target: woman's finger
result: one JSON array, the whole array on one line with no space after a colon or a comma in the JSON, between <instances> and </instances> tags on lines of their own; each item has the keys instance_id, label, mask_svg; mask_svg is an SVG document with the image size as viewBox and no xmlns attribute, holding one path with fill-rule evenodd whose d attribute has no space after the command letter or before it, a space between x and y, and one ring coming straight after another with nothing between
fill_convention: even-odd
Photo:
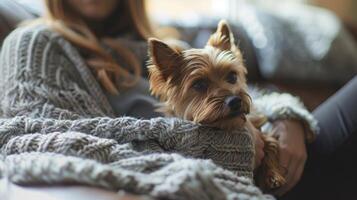
<instances>
[{"instance_id":1,"label":"woman's finger","mask_svg":"<svg viewBox=\"0 0 357 200\"><path fill-rule=\"evenodd\" d=\"M307 158L302 157L298 163L296 170L295 169L295 174L292 181L292 184L289 190L295 186L300 180L302 176L302 174L304 170L306 159Z\"/></svg>"},{"instance_id":2,"label":"woman's finger","mask_svg":"<svg viewBox=\"0 0 357 200\"><path fill-rule=\"evenodd\" d=\"M277 195L281 196L291 189L295 184L294 182L294 178L295 178L298 166L298 162L295 161L297 160L291 159L291 161L287 169L287 176L285 177L286 179L286 184L277 191Z\"/></svg>"},{"instance_id":3,"label":"woman's finger","mask_svg":"<svg viewBox=\"0 0 357 200\"><path fill-rule=\"evenodd\" d=\"M280 148L280 166L283 170L285 174L284 175L285 181L286 179L286 184L284 185L275 192L276 195L281 196L285 192L288 185L293 176L292 174L293 170L292 163L293 161L290 154L288 149L282 145Z\"/></svg>"},{"instance_id":4,"label":"woman's finger","mask_svg":"<svg viewBox=\"0 0 357 200\"><path fill-rule=\"evenodd\" d=\"M286 178L286 184L281 188L277 191L277 194L281 196L290 190L297 184L301 177L304 170L304 168L306 160L306 156L296 156L292 155L291 158L292 158L291 161L290 165L288 169L288 174Z\"/></svg>"},{"instance_id":5,"label":"woman's finger","mask_svg":"<svg viewBox=\"0 0 357 200\"><path fill-rule=\"evenodd\" d=\"M289 150L285 149L287 148L281 147L279 153L280 151L280 167L286 171L285 179L286 177L287 179L290 169L290 165L292 160L290 155Z\"/></svg>"}]
</instances>

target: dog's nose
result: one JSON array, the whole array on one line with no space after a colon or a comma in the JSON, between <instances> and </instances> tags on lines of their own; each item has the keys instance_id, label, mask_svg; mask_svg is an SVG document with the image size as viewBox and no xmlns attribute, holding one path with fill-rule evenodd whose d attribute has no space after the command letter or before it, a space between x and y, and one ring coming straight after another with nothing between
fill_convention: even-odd
<instances>
[{"instance_id":1,"label":"dog's nose","mask_svg":"<svg viewBox=\"0 0 357 200\"><path fill-rule=\"evenodd\" d=\"M241 98L237 96L230 96L225 99L225 103L231 110L232 111L239 111L241 107Z\"/></svg>"}]
</instances>

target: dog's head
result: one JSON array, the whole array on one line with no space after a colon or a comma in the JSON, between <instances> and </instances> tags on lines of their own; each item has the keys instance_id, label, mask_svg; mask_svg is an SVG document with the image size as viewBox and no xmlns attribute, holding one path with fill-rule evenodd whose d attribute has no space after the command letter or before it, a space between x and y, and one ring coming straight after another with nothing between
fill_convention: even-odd
<instances>
[{"instance_id":1,"label":"dog's head","mask_svg":"<svg viewBox=\"0 0 357 200\"><path fill-rule=\"evenodd\" d=\"M245 116L250 110L251 100L247 92L246 80L245 76L247 72L243 62L241 53L234 43L234 39L229 26L225 21L221 21L218 26L217 30L209 39L206 46L202 49L197 49L179 50L171 47L167 44L157 39L149 39L149 47L150 65L148 66L150 74L150 88L153 95L158 96L163 103L162 111L184 119L190 120L199 123L225 129L230 129L242 126L246 120Z\"/></svg>"}]
</instances>

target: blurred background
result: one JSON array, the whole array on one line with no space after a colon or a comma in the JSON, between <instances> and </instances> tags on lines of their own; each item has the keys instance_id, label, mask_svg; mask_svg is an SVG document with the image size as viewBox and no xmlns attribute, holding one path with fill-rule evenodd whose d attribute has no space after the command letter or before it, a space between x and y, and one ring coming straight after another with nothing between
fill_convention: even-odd
<instances>
[{"instance_id":1,"label":"blurred background","mask_svg":"<svg viewBox=\"0 0 357 200\"><path fill-rule=\"evenodd\" d=\"M156 30L166 36L178 38L197 48L203 47L210 35L215 29L219 20L223 18L229 21L237 43L242 51L248 71L248 80L251 85L256 85L267 90L275 90L289 92L300 97L311 111L357 74L357 1L353 0L224 0L146 0L147 8L150 16L153 20ZM20 21L38 16L43 13L42 0L0 0L0 46L3 39Z\"/></svg>"},{"instance_id":2,"label":"blurred background","mask_svg":"<svg viewBox=\"0 0 357 200\"><path fill-rule=\"evenodd\" d=\"M193 1L187 0L148 0L148 7L151 16L157 23L178 29L181 38L195 47L202 47L211 33L215 28L218 20L222 18L229 20L238 43L244 55L248 69L248 80L253 84L269 90L285 91L300 96L309 109L312 110L336 91L352 77L357 74L357 51L356 47L357 33L357 1L353 0L283 0L197 0Z\"/></svg>"},{"instance_id":3,"label":"blurred background","mask_svg":"<svg viewBox=\"0 0 357 200\"><path fill-rule=\"evenodd\" d=\"M352 26L357 24L357 1L351 0L340 0L336 1L326 0L283 0L285 1L277 0L198 0L194 1L186 0L172 0L168 1L162 0L149 0L148 5L151 11L152 11L158 15L174 18L185 18L189 15L199 15L214 16L228 18L234 18L236 13L235 11L236 7L242 4L252 4L256 6L271 8L277 8L277 5L294 3L297 4L306 4L313 5L321 7L326 8L332 11L338 16L346 23L351 24Z\"/></svg>"}]
</instances>

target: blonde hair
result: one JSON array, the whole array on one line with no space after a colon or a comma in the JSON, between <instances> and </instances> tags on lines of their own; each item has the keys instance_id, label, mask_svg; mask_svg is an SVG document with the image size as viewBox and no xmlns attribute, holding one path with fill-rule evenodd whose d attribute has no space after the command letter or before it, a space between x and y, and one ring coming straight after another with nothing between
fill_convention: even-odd
<instances>
[{"instance_id":1,"label":"blonde hair","mask_svg":"<svg viewBox=\"0 0 357 200\"><path fill-rule=\"evenodd\" d=\"M141 65L138 60L132 52L126 49L117 41L108 38L102 40L104 43L113 48L128 65L129 69L126 69L117 63L112 56L101 47L99 39L88 26L79 16L74 10L70 8L66 0L45 0L47 11L46 15L38 20L47 24L54 30L61 34L65 38L73 44L81 49L89 52L91 57L86 59L86 63L95 71L100 83L106 90L112 94L118 94L119 90L118 86L130 87L136 84L141 75ZM124 4L128 16L123 16L131 23L134 33L142 39L146 40L147 38L155 36L146 12L144 0L125 0Z\"/></svg>"}]
</instances>

